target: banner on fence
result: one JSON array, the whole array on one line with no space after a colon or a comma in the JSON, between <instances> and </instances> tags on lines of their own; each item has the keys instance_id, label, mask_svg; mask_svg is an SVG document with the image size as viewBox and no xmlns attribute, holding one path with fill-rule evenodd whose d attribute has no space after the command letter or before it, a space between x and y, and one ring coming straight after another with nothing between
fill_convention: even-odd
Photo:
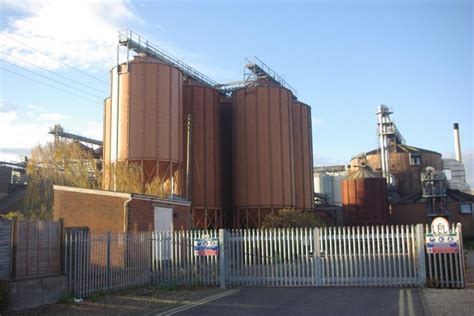
<instances>
[{"instance_id":1,"label":"banner on fence","mask_svg":"<svg viewBox=\"0 0 474 316\"><path fill-rule=\"evenodd\" d=\"M459 242L457 234L453 233L450 233L446 235L438 235L436 236L432 234L426 234L426 241L427 253L459 253Z\"/></svg>"},{"instance_id":2,"label":"banner on fence","mask_svg":"<svg viewBox=\"0 0 474 316\"><path fill-rule=\"evenodd\" d=\"M205 236L203 238L197 239L194 240L194 244L193 246L194 250L194 254L197 256L217 256L218 254L218 239Z\"/></svg>"}]
</instances>

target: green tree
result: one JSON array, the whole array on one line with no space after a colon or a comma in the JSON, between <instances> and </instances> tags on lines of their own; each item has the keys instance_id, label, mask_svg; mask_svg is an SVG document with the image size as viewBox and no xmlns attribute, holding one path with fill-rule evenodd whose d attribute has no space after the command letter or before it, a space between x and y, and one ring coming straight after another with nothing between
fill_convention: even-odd
<instances>
[{"instance_id":1,"label":"green tree","mask_svg":"<svg viewBox=\"0 0 474 316\"><path fill-rule=\"evenodd\" d=\"M322 219L316 217L313 213L300 211L293 209L280 209L277 213L268 215L264 220L261 228L293 228L316 227L321 227L326 226Z\"/></svg>"},{"instance_id":2,"label":"green tree","mask_svg":"<svg viewBox=\"0 0 474 316\"><path fill-rule=\"evenodd\" d=\"M27 167L27 173L29 178L26 194L24 216L29 219L50 219L52 215L53 199L53 185L63 185L86 188L101 188L101 175L99 163L95 158L91 150L77 142L63 141L58 141L44 145L39 145L33 148L31 154Z\"/></svg>"}]
</instances>

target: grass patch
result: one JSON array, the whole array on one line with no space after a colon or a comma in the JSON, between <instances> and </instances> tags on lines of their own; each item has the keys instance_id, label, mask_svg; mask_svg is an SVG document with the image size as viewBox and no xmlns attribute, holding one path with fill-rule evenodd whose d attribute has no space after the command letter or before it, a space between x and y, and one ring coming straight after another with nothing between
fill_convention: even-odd
<instances>
[{"instance_id":1,"label":"grass patch","mask_svg":"<svg viewBox=\"0 0 474 316\"><path fill-rule=\"evenodd\" d=\"M74 297L71 291L67 291L61 298L59 301L60 304L70 304L74 303Z\"/></svg>"},{"instance_id":2,"label":"grass patch","mask_svg":"<svg viewBox=\"0 0 474 316\"><path fill-rule=\"evenodd\" d=\"M88 301L93 302L93 303L97 302L98 299L106 295L106 292L102 291L99 291L95 293L90 297L89 296Z\"/></svg>"}]
</instances>

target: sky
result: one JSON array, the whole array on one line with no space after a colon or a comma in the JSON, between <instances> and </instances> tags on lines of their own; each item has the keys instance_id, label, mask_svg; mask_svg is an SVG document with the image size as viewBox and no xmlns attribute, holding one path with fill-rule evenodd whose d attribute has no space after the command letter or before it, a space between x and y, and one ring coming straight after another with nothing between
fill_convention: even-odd
<instances>
[{"instance_id":1,"label":"sky","mask_svg":"<svg viewBox=\"0 0 474 316\"><path fill-rule=\"evenodd\" d=\"M109 71L117 62L118 30L130 29L218 82L243 80L244 57L258 56L297 90L297 98L312 106L314 165L347 163L356 154L374 149L378 146L375 114L377 106L384 104L393 109L393 117L407 144L439 152L446 158L454 157L452 123L459 122L464 162L470 187L474 188L473 91L473 28L474 4L468 0L412 0L258 1L68 1L0 1L0 160L16 160L21 155L27 155L31 147L53 140L47 129L59 123L68 131L98 139L102 138L103 99L109 95ZM122 49L119 60L126 58Z\"/></svg>"}]
</instances>

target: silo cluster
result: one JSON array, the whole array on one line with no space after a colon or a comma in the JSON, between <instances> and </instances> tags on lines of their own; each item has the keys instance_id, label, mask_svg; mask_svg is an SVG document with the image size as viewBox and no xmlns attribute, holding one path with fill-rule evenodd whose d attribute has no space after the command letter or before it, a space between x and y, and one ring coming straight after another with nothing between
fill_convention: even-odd
<instances>
[{"instance_id":1,"label":"silo cluster","mask_svg":"<svg viewBox=\"0 0 474 316\"><path fill-rule=\"evenodd\" d=\"M106 168L117 162L125 162L137 164L142 168L146 184L159 179L165 195L173 194L182 196L192 202L190 215L194 228L240 227L245 228L261 227L264 217L281 209L313 210L311 111L309 106L298 101L291 91L275 83L257 81L230 94L184 76L179 69L147 56L140 56L111 70L111 97L104 102L104 189L114 189L114 177Z\"/></svg>"}]
</instances>

